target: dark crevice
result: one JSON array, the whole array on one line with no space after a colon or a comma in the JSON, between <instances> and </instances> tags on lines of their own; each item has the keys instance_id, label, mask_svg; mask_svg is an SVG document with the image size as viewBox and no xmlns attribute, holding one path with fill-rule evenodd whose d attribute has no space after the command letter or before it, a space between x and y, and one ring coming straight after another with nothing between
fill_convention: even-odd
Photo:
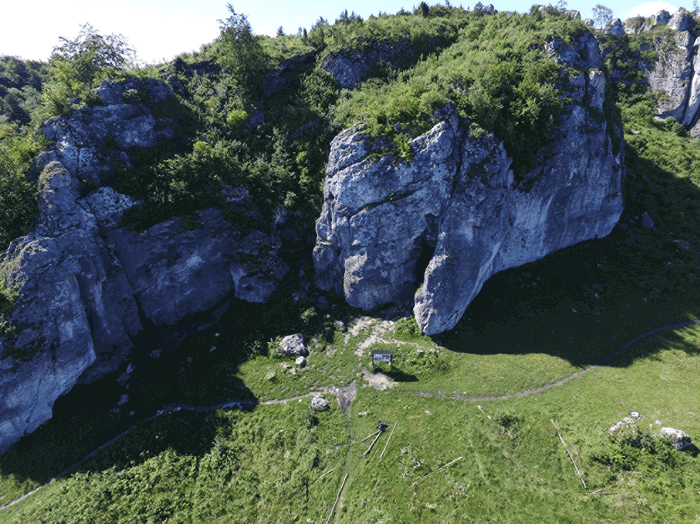
<instances>
[{"instance_id":1,"label":"dark crevice","mask_svg":"<svg viewBox=\"0 0 700 524\"><path fill-rule=\"evenodd\" d=\"M435 250L435 246L429 244L427 240L422 238L418 247L419 255L417 259L415 268L416 288L424 283L425 272L429 264L433 257Z\"/></svg>"}]
</instances>

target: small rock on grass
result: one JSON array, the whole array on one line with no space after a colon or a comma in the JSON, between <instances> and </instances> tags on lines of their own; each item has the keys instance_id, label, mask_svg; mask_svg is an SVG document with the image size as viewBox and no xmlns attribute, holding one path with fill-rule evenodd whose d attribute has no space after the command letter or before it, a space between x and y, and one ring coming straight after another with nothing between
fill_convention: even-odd
<instances>
[{"instance_id":1,"label":"small rock on grass","mask_svg":"<svg viewBox=\"0 0 700 524\"><path fill-rule=\"evenodd\" d=\"M311 407L316 410L324 410L328 409L328 402L321 396L314 396L311 402Z\"/></svg>"},{"instance_id":2,"label":"small rock on grass","mask_svg":"<svg viewBox=\"0 0 700 524\"><path fill-rule=\"evenodd\" d=\"M304 356L300 356L295 360L295 364L300 367L305 367L306 365L306 359Z\"/></svg>"}]
</instances>

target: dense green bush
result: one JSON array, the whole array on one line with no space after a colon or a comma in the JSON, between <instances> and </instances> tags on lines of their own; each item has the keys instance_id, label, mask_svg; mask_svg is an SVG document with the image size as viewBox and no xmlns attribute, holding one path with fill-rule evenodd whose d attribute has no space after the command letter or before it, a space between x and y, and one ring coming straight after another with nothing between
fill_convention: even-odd
<instances>
[{"instance_id":1,"label":"dense green bush","mask_svg":"<svg viewBox=\"0 0 700 524\"><path fill-rule=\"evenodd\" d=\"M45 142L32 135L20 136L11 125L0 125L0 251L4 250L12 240L28 232L39 210L38 200L38 190L36 186L28 182L25 176L32 158L45 146Z\"/></svg>"},{"instance_id":2,"label":"dense green bush","mask_svg":"<svg viewBox=\"0 0 700 524\"><path fill-rule=\"evenodd\" d=\"M47 116L60 116L66 114L70 107L69 99L86 97L89 90L105 76L114 76L109 73L123 70L133 64L134 51L124 36L112 34L103 36L89 24L84 24L76 39L70 40L64 37L59 38L60 44L54 47L49 64L49 75L42 94L44 109Z\"/></svg>"},{"instance_id":3,"label":"dense green bush","mask_svg":"<svg viewBox=\"0 0 700 524\"><path fill-rule=\"evenodd\" d=\"M341 101L336 111L336 122L344 126L363 120L371 136L387 136L397 143L399 154L409 161L409 155L400 146L405 140L399 137L412 138L430 128L440 118L434 110L450 101L462 116L483 129L494 132L505 144L507 150L514 160L514 171L521 176L533 169L535 156L548 142L556 127L556 120L563 108L565 101L558 85L561 81L560 68L547 58L543 46L552 36L569 44L571 39L586 30L581 21L572 21L562 15L520 15L509 13L487 16L476 13L459 15L463 22L457 42L445 50L422 61L415 68L400 73L384 82L369 81Z\"/></svg>"}]
</instances>

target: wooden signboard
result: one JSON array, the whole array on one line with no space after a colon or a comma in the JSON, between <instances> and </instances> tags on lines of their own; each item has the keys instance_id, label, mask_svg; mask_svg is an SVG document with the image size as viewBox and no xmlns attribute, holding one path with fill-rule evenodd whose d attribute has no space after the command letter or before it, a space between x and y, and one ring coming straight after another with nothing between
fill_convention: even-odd
<instances>
[{"instance_id":1,"label":"wooden signboard","mask_svg":"<svg viewBox=\"0 0 700 524\"><path fill-rule=\"evenodd\" d=\"M392 350L371 350L372 358L372 362L386 362L391 364L394 351Z\"/></svg>"}]
</instances>

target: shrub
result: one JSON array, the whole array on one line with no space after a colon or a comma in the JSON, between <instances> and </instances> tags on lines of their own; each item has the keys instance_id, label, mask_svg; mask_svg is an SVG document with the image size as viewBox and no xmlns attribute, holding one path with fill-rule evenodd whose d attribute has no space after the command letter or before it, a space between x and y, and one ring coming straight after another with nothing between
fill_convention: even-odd
<instances>
[{"instance_id":1,"label":"shrub","mask_svg":"<svg viewBox=\"0 0 700 524\"><path fill-rule=\"evenodd\" d=\"M25 173L28 169L31 158L45 146L45 142L28 135L21 138L10 125L0 126L0 251L4 251L12 240L27 233L30 228L40 209L38 202L38 188L26 180Z\"/></svg>"},{"instance_id":2,"label":"shrub","mask_svg":"<svg viewBox=\"0 0 700 524\"><path fill-rule=\"evenodd\" d=\"M242 109L233 109L229 114L226 119L227 124L233 129L237 130L243 126L248 117L248 113Z\"/></svg>"}]
</instances>

